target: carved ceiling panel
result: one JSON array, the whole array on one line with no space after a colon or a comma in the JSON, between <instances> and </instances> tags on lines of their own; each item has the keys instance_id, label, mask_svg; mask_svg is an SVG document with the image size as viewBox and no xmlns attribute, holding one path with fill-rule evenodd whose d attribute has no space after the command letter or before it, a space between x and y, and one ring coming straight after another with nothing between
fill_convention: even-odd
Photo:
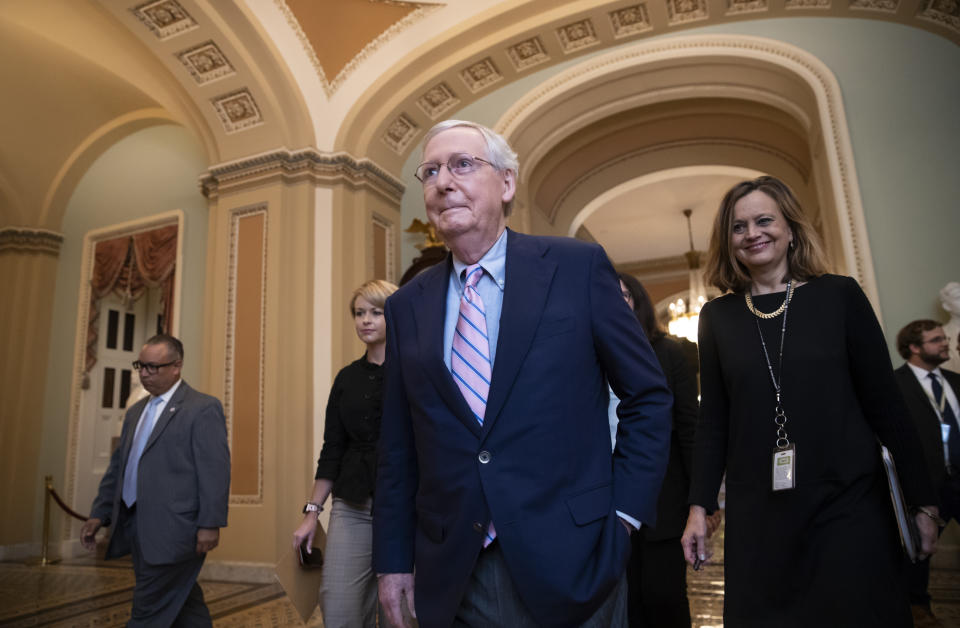
<instances>
[{"instance_id":1,"label":"carved ceiling panel","mask_svg":"<svg viewBox=\"0 0 960 628\"><path fill-rule=\"evenodd\" d=\"M234 133L263 123L263 117L256 102L248 89L244 88L213 98L211 101L223 126L226 133Z\"/></svg>"},{"instance_id":2,"label":"carved ceiling panel","mask_svg":"<svg viewBox=\"0 0 960 628\"><path fill-rule=\"evenodd\" d=\"M399 0L274 0L301 42L329 96L349 77L359 64L385 43L433 10L442 7L447 2L419 2Z\"/></svg>"},{"instance_id":3,"label":"carved ceiling panel","mask_svg":"<svg viewBox=\"0 0 960 628\"><path fill-rule=\"evenodd\" d=\"M131 9L134 15L162 41L199 27L197 21L175 0L155 0L137 6Z\"/></svg>"},{"instance_id":4,"label":"carved ceiling panel","mask_svg":"<svg viewBox=\"0 0 960 628\"><path fill-rule=\"evenodd\" d=\"M234 75L236 71L224 54L212 40L177 53L177 57L195 80L199 86L224 77Z\"/></svg>"}]
</instances>

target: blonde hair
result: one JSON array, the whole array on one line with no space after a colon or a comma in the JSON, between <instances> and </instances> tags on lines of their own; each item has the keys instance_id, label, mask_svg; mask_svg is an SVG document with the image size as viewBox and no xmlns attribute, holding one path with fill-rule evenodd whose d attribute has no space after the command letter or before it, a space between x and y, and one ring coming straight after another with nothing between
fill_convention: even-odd
<instances>
[{"instance_id":1,"label":"blonde hair","mask_svg":"<svg viewBox=\"0 0 960 628\"><path fill-rule=\"evenodd\" d=\"M387 281L378 279L374 279L366 282L359 287L354 291L350 300L349 310L352 317L354 314L356 298L361 297L375 307L380 308L384 307L386 299L398 289L396 285Z\"/></svg>"},{"instance_id":2,"label":"blonde hair","mask_svg":"<svg viewBox=\"0 0 960 628\"><path fill-rule=\"evenodd\" d=\"M773 200L785 219L793 235L793 242L787 251L787 273L789 278L805 281L826 273L828 265L819 236L801 209L798 201L789 186L775 177L762 176L753 180L744 181L736 185L727 192L722 201L714 222L704 272L705 281L723 291L744 292L751 284L750 272L736 257L730 243L734 216L734 206L741 199L754 191L761 191Z\"/></svg>"}]
</instances>

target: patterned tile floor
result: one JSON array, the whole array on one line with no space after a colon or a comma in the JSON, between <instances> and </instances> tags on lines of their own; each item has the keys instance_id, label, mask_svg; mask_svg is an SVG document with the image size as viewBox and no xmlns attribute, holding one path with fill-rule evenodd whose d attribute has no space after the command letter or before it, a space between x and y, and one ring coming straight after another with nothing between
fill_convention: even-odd
<instances>
[{"instance_id":1,"label":"patterned tile floor","mask_svg":"<svg viewBox=\"0 0 960 628\"><path fill-rule=\"evenodd\" d=\"M0 563L0 626L21 627L48 626L77 628L123 626L128 619L133 585L133 575L129 563L76 561L41 568L12 562ZM304 626L279 584L252 584L206 581L201 583L216 628ZM688 586L694 628L722 628L723 568L722 563L710 563L700 572L689 571ZM934 611L945 627L960 627L960 569L933 569L930 589L934 599ZM323 622L316 611L306 626L322 628Z\"/></svg>"}]
</instances>

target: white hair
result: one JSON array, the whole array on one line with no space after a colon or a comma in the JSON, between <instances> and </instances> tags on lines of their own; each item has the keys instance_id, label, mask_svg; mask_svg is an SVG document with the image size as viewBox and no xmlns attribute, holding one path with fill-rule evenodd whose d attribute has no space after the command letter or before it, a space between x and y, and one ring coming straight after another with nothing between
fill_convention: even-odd
<instances>
[{"instance_id":1,"label":"white hair","mask_svg":"<svg viewBox=\"0 0 960 628\"><path fill-rule=\"evenodd\" d=\"M463 127L476 130L483 136L487 149L487 159L495 169L502 172L509 171L513 173L515 182L519 177L519 162L517 154L509 145L504 137L490 128L478 123L453 119L449 119L440 122L433 126L425 135L421 155L429 142L440 133L455 127ZM504 215L509 216L513 206L513 198L504 207Z\"/></svg>"}]
</instances>

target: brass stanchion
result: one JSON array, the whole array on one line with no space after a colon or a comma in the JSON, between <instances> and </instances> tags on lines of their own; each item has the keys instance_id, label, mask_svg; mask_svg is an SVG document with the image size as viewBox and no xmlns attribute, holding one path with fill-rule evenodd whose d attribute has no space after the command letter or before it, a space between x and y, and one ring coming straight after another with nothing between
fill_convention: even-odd
<instances>
[{"instance_id":1,"label":"brass stanchion","mask_svg":"<svg viewBox=\"0 0 960 628\"><path fill-rule=\"evenodd\" d=\"M53 489L53 476L46 475L44 481L44 505L41 554L39 559L36 558L28 559L27 564L33 565L46 566L60 562L60 559L49 559L50 512L50 506L51 496Z\"/></svg>"}]
</instances>

